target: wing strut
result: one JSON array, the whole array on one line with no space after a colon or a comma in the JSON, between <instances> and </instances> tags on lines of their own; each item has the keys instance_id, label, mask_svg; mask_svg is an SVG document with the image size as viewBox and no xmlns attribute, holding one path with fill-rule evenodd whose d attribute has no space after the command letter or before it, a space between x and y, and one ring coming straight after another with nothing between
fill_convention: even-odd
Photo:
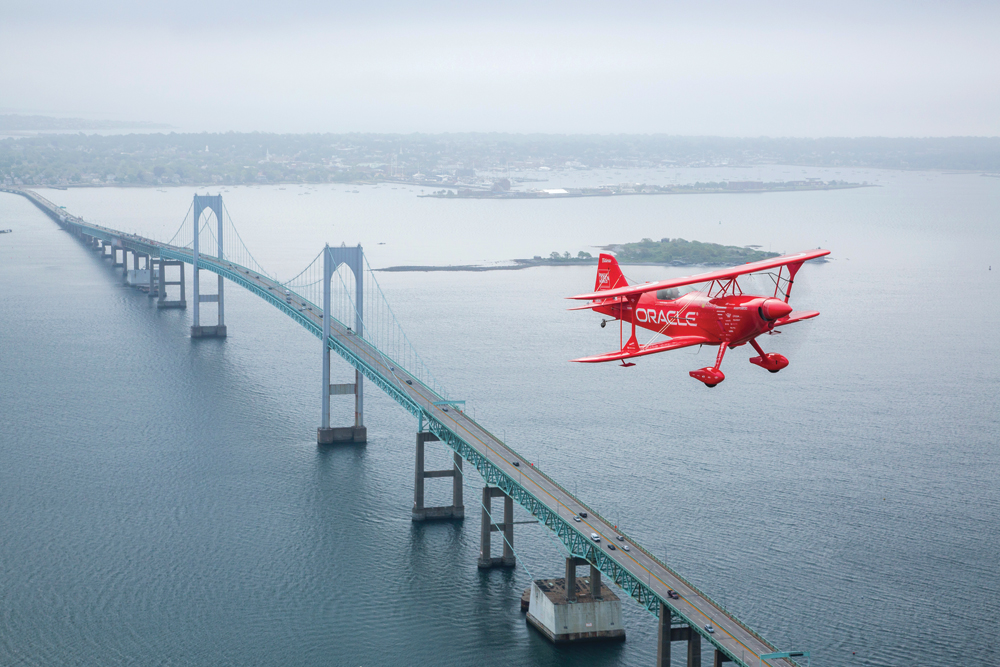
<instances>
[{"instance_id":1,"label":"wing strut","mask_svg":"<svg viewBox=\"0 0 1000 667\"><path fill-rule=\"evenodd\" d=\"M623 302L622 307L628 310L630 319L632 326L631 335L629 339L626 343L622 344L623 334L623 321L624 317L620 317L620 344L622 353L626 353L630 356L639 351L640 347L637 341L635 315L635 306L639 299L639 295L634 295L627 298L627 308ZM627 367L634 366L634 363L624 361L626 357L622 357L622 367Z\"/></svg>"}]
</instances>

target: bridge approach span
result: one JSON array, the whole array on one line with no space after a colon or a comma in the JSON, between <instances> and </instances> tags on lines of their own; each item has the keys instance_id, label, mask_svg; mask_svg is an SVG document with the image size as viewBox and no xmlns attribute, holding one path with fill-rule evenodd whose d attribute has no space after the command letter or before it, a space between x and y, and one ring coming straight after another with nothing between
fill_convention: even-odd
<instances>
[{"instance_id":1,"label":"bridge approach span","mask_svg":"<svg viewBox=\"0 0 1000 667\"><path fill-rule=\"evenodd\" d=\"M779 652L777 648L628 536L616 530L612 524L459 409L450 405L441 395L340 321L331 318L331 333L326 345L414 416L423 420L424 426L474 467L488 484L496 485L555 535L571 555L588 561L669 629L668 613L673 622L687 625L718 651L719 657L742 667L797 664L788 657L763 659L759 656ZM226 260L199 254L199 266L224 277L267 301L321 339L323 330L322 309L294 291L286 300L285 285L266 275ZM193 251L90 223L69 213L33 191L16 188L0 188L4 191L25 196L63 228L77 235L92 237L154 257L193 264ZM632 549L609 551L606 544L622 544L616 536L622 535ZM589 516L578 523L573 519L584 511ZM589 538L592 532L601 536L600 544ZM680 594L677 600L668 596L668 589Z\"/></svg>"}]
</instances>

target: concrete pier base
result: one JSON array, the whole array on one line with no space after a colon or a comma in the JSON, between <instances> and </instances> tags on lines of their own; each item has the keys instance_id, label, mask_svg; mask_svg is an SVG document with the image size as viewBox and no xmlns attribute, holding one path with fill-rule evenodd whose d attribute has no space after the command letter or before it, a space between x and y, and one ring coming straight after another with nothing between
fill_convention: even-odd
<instances>
[{"instance_id":1,"label":"concrete pier base","mask_svg":"<svg viewBox=\"0 0 1000 667\"><path fill-rule=\"evenodd\" d=\"M599 583L599 597L593 595L592 579L585 577L574 578L572 595L567 595L566 579L535 580L532 584L526 622L543 634L548 639L556 644L585 641L624 641L626 637L622 621L622 606L620 600L608 586Z\"/></svg>"},{"instance_id":2,"label":"concrete pier base","mask_svg":"<svg viewBox=\"0 0 1000 667\"><path fill-rule=\"evenodd\" d=\"M358 427L339 427L323 428L321 427L317 429L317 443L321 445L336 444L367 443L367 429L363 426Z\"/></svg>"},{"instance_id":3,"label":"concrete pier base","mask_svg":"<svg viewBox=\"0 0 1000 667\"><path fill-rule=\"evenodd\" d=\"M133 269L125 272L124 277L124 283L129 286L141 288L145 287L150 282L149 271L148 269Z\"/></svg>"},{"instance_id":4,"label":"concrete pier base","mask_svg":"<svg viewBox=\"0 0 1000 667\"><path fill-rule=\"evenodd\" d=\"M227 330L225 325L216 325L214 326L192 326L190 332L191 338L227 338Z\"/></svg>"}]
</instances>

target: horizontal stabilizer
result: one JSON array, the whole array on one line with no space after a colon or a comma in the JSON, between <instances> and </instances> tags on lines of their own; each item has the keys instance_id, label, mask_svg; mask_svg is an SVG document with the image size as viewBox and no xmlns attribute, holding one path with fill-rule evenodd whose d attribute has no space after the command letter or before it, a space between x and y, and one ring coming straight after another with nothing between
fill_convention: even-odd
<instances>
[{"instance_id":1,"label":"horizontal stabilizer","mask_svg":"<svg viewBox=\"0 0 1000 667\"><path fill-rule=\"evenodd\" d=\"M813 318L819 315L819 311L793 311L787 316L779 319L774 322L775 327Z\"/></svg>"},{"instance_id":2,"label":"horizontal stabilizer","mask_svg":"<svg viewBox=\"0 0 1000 667\"><path fill-rule=\"evenodd\" d=\"M639 346L637 350L625 350L571 360L583 363L597 363L621 360L629 358L641 356L697 345L712 343L709 339L699 336L679 336L668 340L644 346Z\"/></svg>"}]
</instances>

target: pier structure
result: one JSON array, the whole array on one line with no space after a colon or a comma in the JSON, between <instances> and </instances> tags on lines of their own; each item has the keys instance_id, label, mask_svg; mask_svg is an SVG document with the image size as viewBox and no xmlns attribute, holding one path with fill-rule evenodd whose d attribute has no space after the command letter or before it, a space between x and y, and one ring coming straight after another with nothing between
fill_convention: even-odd
<instances>
[{"instance_id":1,"label":"pier structure","mask_svg":"<svg viewBox=\"0 0 1000 667\"><path fill-rule=\"evenodd\" d=\"M411 514L411 519L416 522L444 519L463 519L465 515L463 492L462 459L457 453L453 453L453 465L452 469L425 471L425 443L430 442L438 442L439 438L432 433L425 431L421 428L416 435L415 469L414 482L414 502ZM425 507L425 478L452 477L452 505L432 507Z\"/></svg>"}]
</instances>

